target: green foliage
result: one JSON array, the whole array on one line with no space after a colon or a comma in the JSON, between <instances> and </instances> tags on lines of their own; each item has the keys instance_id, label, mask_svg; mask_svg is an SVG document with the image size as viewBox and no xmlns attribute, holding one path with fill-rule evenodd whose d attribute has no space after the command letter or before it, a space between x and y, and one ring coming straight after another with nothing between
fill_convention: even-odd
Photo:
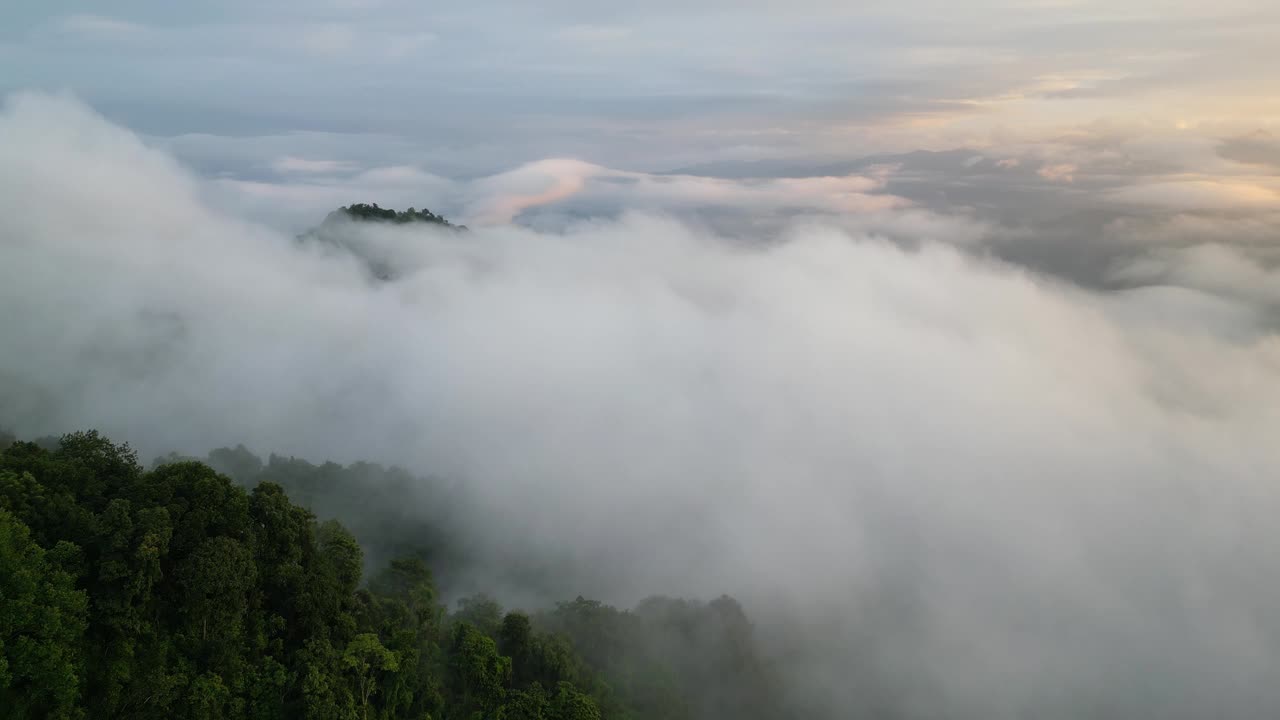
<instances>
[{"instance_id":1,"label":"green foliage","mask_svg":"<svg viewBox=\"0 0 1280 720\"><path fill-rule=\"evenodd\" d=\"M355 678L357 695L361 716L365 720L369 717L369 702L373 694L378 691L382 674L397 672L399 668L399 657L396 653L385 648L375 633L363 633L354 637L348 644L344 652L342 660L343 667Z\"/></svg>"},{"instance_id":2,"label":"green foliage","mask_svg":"<svg viewBox=\"0 0 1280 720\"><path fill-rule=\"evenodd\" d=\"M595 702L568 682L560 682L557 688L557 693L552 704L551 716L557 720L601 720L601 713Z\"/></svg>"},{"instance_id":3,"label":"green foliage","mask_svg":"<svg viewBox=\"0 0 1280 720\"><path fill-rule=\"evenodd\" d=\"M32 541L28 527L8 511L0 510L0 707L6 708L6 718L78 718L85 715L78 701L83 661L80 646L85 627L87 600L85 593L74 588L74 579L58 562L75 554L76 549L68 543L62 543L52 552L47 552Z\"/></svg>"},{"instance_id":4,"label":"green foliage","mask_svg":"<svg viewBox=\"0 0 1280 720\"><path fill-rule=\"evenodd\" d=\"M446 219L425 209L419 211L412 207L405 211L380 208L376 203L370 204L357 203L340 209L347 217L358 220L390 222L401 224L417 222L430 223L453 227Z\"/></svg>"},{"instance_id":5,"label":"green foliage","mask_svg":"<svg viewBox=\"0 0 1280 720\"><path fill-rule=\"evenodd\" d=\"M579 597L544 613L507 612L489 595L465 596L450 615L442 603L432 572L437 567L456 568L466 558L448 545L449 492L397 470L364 463L346 467L272 456L264 463L242 446L214 450L206 463L174 455L144 472L131 449L90 432L67 435L54 445L10 441L0 452L0 705L6 718L62 718L414 720L600 720L604 718L778 718L772 674L755 656L751 627L738 604L727 597L705 604L657 598L629 612ZM435 487L440 515L405 510L404 497ZM378 560L365 583L370 547Z\"/></svg>"},{"instance_id":6,"label":"green foliage","mask_svg":"<svg viewBox=\"0 0 1280 720\"><path fill-rule=\"evenodd\" d=\"M549 720L552 716L551 702L540 685L535 684L524 690L516 690L509 692L507 701L500 710L497 716L500 720Z\"/></svg>"},{"instance_id":7,"label":"green foliage","mask_svg":"<svg viewBox=\"0 0 1280 720\"><path fill-rule=\"evenodd\" d=\"M505 696L505 688L510 680L511 660L499 654L494 640L469 623L463 621L456 626L450 654L451 679L460 692L461 712L457 717L470 717L478 712L484 715L494 713L500 707Z\"/></svg>"}]
</instances>

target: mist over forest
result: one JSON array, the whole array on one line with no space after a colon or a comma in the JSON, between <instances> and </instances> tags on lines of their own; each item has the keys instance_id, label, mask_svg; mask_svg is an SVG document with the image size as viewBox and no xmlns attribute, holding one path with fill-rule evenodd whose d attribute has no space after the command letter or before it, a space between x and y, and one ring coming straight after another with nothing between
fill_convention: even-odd
<instances>
[{"instance_id":1,"label":"mist over forest","mask_svg":"<svg viewBox=\"0 0 1280 720\"><path fill-rule=\"evenodd\" d=\"M1169 2L873 3L664 2L608 9L578 0L420 4L389 0L174 5L137 0L108 11L79 1L0 11L0 717L388 720L837 720L1255 720L1280 714L1280 108L1271 87L1280 14L1242 0L1193 7Z\"/></svg>"}]
</instances>

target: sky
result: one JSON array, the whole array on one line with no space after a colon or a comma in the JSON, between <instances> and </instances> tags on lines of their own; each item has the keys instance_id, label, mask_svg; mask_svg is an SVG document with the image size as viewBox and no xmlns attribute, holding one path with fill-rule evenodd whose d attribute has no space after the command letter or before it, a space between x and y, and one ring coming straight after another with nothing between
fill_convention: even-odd
<instances>
[{"instance_id":1,"label":"sky","mask_svg":"<svg viewBox=\"0 0 1280 720\"><path fill-rule=\"evenodd\" d=\"M494 560L483 580L528 600L534 589L504 585L503 564L556 568L549 585L627 606L648 594L739 597L815 717L849 717L851 708L897 718L1260 718L1280 708L1280 530L1280 95L1274 91L1280 7L1260 2L789 2L682 2L404 3L351 0L325 3L20 2L0 12L0 306L0 424L26 437L94 426L153 455L231 445L343 462L370 459L465 481L476 495L473 542ZM296 237L351 201L431 208L472 230L336 224L337 243ZM392 268L389 280L370 276L369 263Z\"/></svg>"},{"instance_id":2,"label":"sky","mask_svg":"<svg viewBox=\"0 0 1280 720\"><path fill-rule=\"evenodd\" d=\"M1028 2L911 0L856 3L798 0L780 11L772 2L712 0L623 4L565 0L537 3L495 1L422 3L381 0L185 3L130 0L110 3L56 1L7 4L0 33L0 89L69 89L114 120L168 143L199 169L239 177L315 173L407 164L441 175L491 173L549 157L569 157L625 170L657 172L717 162L850 159L878 153L967 148L1033 161L1056 181L1115 171L1127 159L1132 173L1177 172L1249 177L1275 167L1280 100L1271 88L1280 11L1273 3L1239 0L1221 2L1050 0Z\"/></svg>"}]
</instances>

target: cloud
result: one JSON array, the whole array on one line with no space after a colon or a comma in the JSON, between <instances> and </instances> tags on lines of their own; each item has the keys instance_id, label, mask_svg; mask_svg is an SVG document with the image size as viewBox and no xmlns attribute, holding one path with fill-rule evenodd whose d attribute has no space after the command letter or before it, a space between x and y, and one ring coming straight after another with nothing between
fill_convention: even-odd
<instances>
[{"instance_id":1,"label":"cloud","mask_svg":"<svg viewBox=\"0 0 1280 720\"><path fill-rule=\"evenodd\" d=\"M1251 134L1227 139L1223 141L1217 148L1218 152L1222 157L1241 163L1267 165L1280 167L1280 140L1268 132L1259 130Z\"/></svg>"},{"instance_id":2,"label":"cloud","mask_svg":"<svg viewBox=\"0 0 1280 720\"><path fill-rule=\"evenodd\" d=\"M283 156L272 162L272 168L277 172L283 174L329 174L346 171L353 168L350 162L335 160L318 160L302 158L291 156Z\"/></svg>"},{"instance_id":3,"label":"cloud","mask_svg":"<svg viewBox=\"0 0 1280 720\"><path fill-rule=\"evenodd\" d=\"M309 25L298 29L285 38L286 43L302 51L319 55L343 54L353 49L357 41L357 32L352 27L335 23Z\"/></svg>"},{"instance_id":4,"label":"cloud","mask_svg":"<svg viewBox=\"0 0 1280 720\"><path fill-rule=\"evenodd\" d=\"M576 24L561 29L558 34L563 41L601 51L606 51L612 48L616 48L618 43L628 40L633 34L631 29L623 26L610 25Z\"/></svg>"},{"instance_id":5,"label":"cloud","mask_svg":"<svg viewBox=\"0 0 1280 720\"><path fill-rule=\"evenodd\" d=\"M1280 310L1280 270L1273 266L1269 267L1239 248L1215 243L1207 243L1181 248L1162 248L1118 266L1112 271L1116 280L1144 285L1163 284L1200 290L1220 297L1241 300L1249 306Z\"/></svg>"},{"instance_id":6,"label":"cloud","mask_svg":"<svg viewBox=\"0 0 1280 720\"><path fill-rule=\"evenodd\" d=\"M1116 246L1127 247L1134 245L1146 248L1172 247L1177 248L1200 244L1217 244L1237 246L1256 254L1258 249L1271 246L1280 227L1280 211L1253 212L1223 211L1219 212L1178 212L1172 215L1160 214L1121 218L1111 221L1104 230L1104 240Z\"/></svg>"},{"instance_id":7,"label":"cloud","mask_svg":"<svg viewBox=\"0 0 1280 720\"><path fill-rule=\"evenodd\" d=\"M1061 164L1044 165L1037 170L1037 174L1041 177L1051 182L1061 182L1070 183L1074 181L1075 173L1079 170L1075 165L1067 163L1059 163Z\"/></svg>"},{"instance_id":8,"label":"cloud","mask_svg":"<svg viewBox=\"0 0 1280 720\"><path fill-rule=\"evenodd\" d=\"M481 185L482 198L469 214L478 224L497 224L509 222L522 211L566 199L581 191L589 178L606 172L605 168L572 159L555 159L540 161L486 180Z\"/></svg>"},{"instance_id":9,"label":"cloud","mask_svg":"<svg viewBox=\"0 0 1280 720\"><path fill-rule=\"evenodd\" d=\"M307 24L300 28L291 28L286 31L284 46L299 52L321 58L357 57L384 63L402 63L412 60L440 40L436 33L428 31L408 31L367 26L356 22L349 23L328 22ZM280 32L272 29L267 33L257 33L258 40L269 46L280 45Z\"/></svg>"},{"instance_id":10,"label":"cloud","mask_svg":"<svg viewBox=\"0 0 1280 720\"><path fill-rule=\"evenodd\" d=\"M115 36L135 34L145 32L149 29L145 26L137 23L108 17L86 14L77 14L61 18L57 23L57 28L63 32L75 34L98 36Z\"/></svg>"},{"instance_id":11,"label":"cloud","mask_svg":"<svg viewBox=\"0 0 1280 720\"><path fill-rule=\"evenodd\" d=\"M0 419L32 434L93 425L155 453L244 441L266 450L342 460L370 457L466 479L478 496L476 546L570 569L549 582L623 603L649 592L740 595L786 663L791 688L820 718L886 710L913 717L1000 718L1047 716L1260 718L1280 703L1272 672L1280 660L1276 561L1280 414L1280 345L1251 293L1228 292L1241 277L1261 289L1267 279L1228 255L1180 257L1204 276L1162 271L1159 285L1097 293L933 241L908 249L823 220L803 223L761 245L643 212L570 224L555 233L501 225L459 236L406 227L369 229L369 240L394 250L404 272L394 282L372 286L352 257L318 252L205 202L207 187L162 153L68 99L20 95L0 112L0 258ZM850 216L920 212L878 201L876 181L858 177L746 184L645 176L558 160L490 180L498 211L592 193L635 197L641 210L691 192L786 205L811 197ZM945 218L936 215L931 235L946 236Z\"/></svg>"},{"instance_id":12,"label":"cloud","mask_svg":"<svg viewBox=\"0 0 1280 720\"><path fill-rule=\"evenodd\" d=\"M1211 180L1188 179L1183 181L1166 181L1145 183L1116 189L1110 193L1110 197L1118 202L1182 209L1255 209L1280 207L1280 194L1268 187L1245 181Z\"/></svg>"},{"instance_id":13,"label":"cloud","mask_svg":"<svg viewBox=\"0 0 1280 720\"><path fill-rule=\"evenodd\" d=\"M563 204L600 211L616 211L624 205L631 208L669 211L698 208L731 208L765 214L786 209L839 213L868 212L908 206L907 200L878 192L884 188L885 176L861 175L747 179L734 180L677 174L658 175L612 169L575 160L559 159L535 162L478 182L471 191L480 195L469 215L482 224L505 223L529 209Z\"/></svg>"},{"instance_id":14,"label":"cloud","mask_svg":"<svg viewBox=\"0 0 1280 720\"><path fill-rule=\"evenodd\" d=\"M276 176L257 180L223 177L216 184L232 204L241 195L240 209L255 212L264 208L257 201L285 202L313 213L321 212L325 204L348 204L350 198L373 199L388 206L426 205L473 225L506 224L532 210L568 216L615 215L627 209L682 214L710 211L741 213L749 211L759 217L812 213L828 215L861 214L863 218L885 218L888 212L908 208L913 203L883 191L892 169L871 167L863 174L785 178L724 179L678 174L659 175L615 169L567 158L539 160L504 172L467 179L450 179L407 164L370 168L354 174L351 162L334 160L311 160L285 155L270 164ZM929 213L922 210L910 215L912 222L922 221Z\"/></svg>"},{"instance_id":15,"label":"cloud","mask_svg":"<svg viewBox=\"0 0 1280 720\"><path fill-rule=\"evenodd\" d=\"M389 59L400 61L411 58L436 43L440 38L433 32L414 32L405 34L394 34L385 38L383 48L385 56Z\"/></svg>"}]
</instances>

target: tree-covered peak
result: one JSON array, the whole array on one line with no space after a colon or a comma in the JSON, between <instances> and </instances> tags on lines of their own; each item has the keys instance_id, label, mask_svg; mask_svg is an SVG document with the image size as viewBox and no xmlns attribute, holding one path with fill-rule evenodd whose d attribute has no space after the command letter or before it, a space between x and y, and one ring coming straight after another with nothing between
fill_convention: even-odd
<instances>
[{"instance_id":1,"label":"tree-covered peak","mask_svg":"<svg viewBox=\"0 0 1280 720\"><path fill-rule=\"evenodd\" d=\"M377 203L356 203L349 206L342 207L330 214L326 221L340 218L364 222L369 221L399 224L418 223L430 223L450 227L463 228L450 222L442 216L436 214L427 209L419 210L411 207L404 211L380 207Z\"/></svg>"},{"instance_id":2,"label":"tree-covered peak","mask_svg":"<svg viewBox=\"0 0 1280 720\"><path fill-rule=\"evenodd\" d=\"M425 209L420 210L411 207L404 211L380 207L377 203L356 203L330 212L320 224L296 236L297 243L315 247L324 252L348 253L361 261L375 280L382 281L393 279L412 266L412 251L407 254L403 250L422 240L418 233L382 232L385 227L392 226L437 233L441 230L460 235L469 229L465 226L452 223L442 216Z\"/></svg>"}]
</instances>

